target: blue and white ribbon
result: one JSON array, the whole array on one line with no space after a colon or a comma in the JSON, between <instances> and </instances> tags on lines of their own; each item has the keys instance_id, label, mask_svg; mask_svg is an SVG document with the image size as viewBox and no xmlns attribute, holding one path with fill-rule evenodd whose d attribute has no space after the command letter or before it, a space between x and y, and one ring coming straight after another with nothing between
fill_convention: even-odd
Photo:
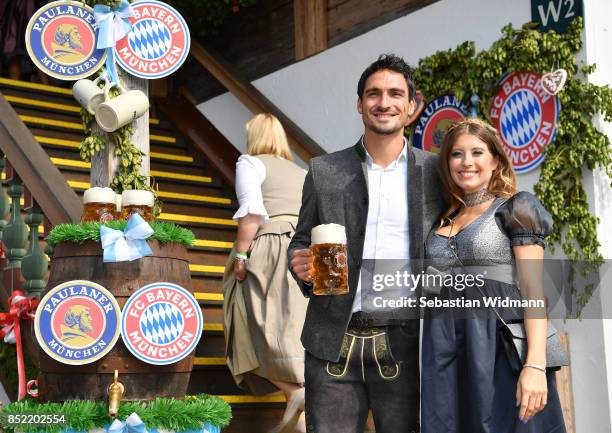
<instances>
[{"instance_id":1,"label":"blue and white ribbon","mask_svg":"<svg viewBox=\"0 0 612 433\"><path fill-rule=\"evenodd\" d=\"M474 93L475 94L472 94L470 99L471 105L470 116L473 117L477 117L478 115L478 105L480 101L480 98L478 94Z\"/></svg>"},{"instance_id":2,"label":"blue and white ribbon","mask_svg":"<svg viewBox=\"0 0 612 433\"><path fill-rule=\"evenodd\" d=\"M100 228L100 234L103 251L103 262L112 262L131 261L146 256L152 255L152 250L145 240L152 235L154 231L150 226L140 215L136 213L132 215L127 224L124 231L112 229L103 225Z\"/></svg>"},{"instance_id":3,"label":"blue and white ribbon","mask_svg":"<svg viewBox=\"0 0 612 433\"><path fill-rule=\"evenodd\" d=\"M108 429L108 433L148 433L146 427L141 419L138 414L134 412L126 419L125 423L117 419L115 419Z\"/></svg>"},{"instance_id":4,"label":"blue and white ribbon","mask_svg":"<svg viewBox=\"0 0 612 433\"><path fill-rule=\"evenodd\" d=\"M113 83L119 84L119 80L115 63L115 57L114 50L116 43L127 35L133 26L128 18L134 14L132 9L127 0L122 0L121 4L116 8L111 8L105 5L97 4L94 7L94 18L98 27L96 48L101 49L106 49L107 53L106 64L106 68Z\"/></svg>"}]
</instances>

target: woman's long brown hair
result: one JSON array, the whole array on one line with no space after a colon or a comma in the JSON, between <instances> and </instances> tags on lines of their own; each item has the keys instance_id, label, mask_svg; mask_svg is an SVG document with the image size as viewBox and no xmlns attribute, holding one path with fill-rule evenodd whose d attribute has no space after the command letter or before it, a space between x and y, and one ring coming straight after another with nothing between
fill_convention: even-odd
<instances>
[{"instance_id":1,"label":"woman's long brown hair","mask_svg":"<svg viewBox=\"0 0 612 433\"><path fill-rule=\"evenodd\" d=\"M465 204L463 200L464 193L456 184L450 175L449 159L454 145L459 137L464 134L472 135L485 143L492 154L498 161L498 167L494 170L487 188L492 195L508 198L512 197L516 192L516 177L510 161L503 148L502 142L497 130L482 120L475 118L467 118L451 126L443 138L438 167L439 174L443 187L443 192L449 206L442 216L441 225L445 224L449 217Z\"/></svg>"}]
</instances>

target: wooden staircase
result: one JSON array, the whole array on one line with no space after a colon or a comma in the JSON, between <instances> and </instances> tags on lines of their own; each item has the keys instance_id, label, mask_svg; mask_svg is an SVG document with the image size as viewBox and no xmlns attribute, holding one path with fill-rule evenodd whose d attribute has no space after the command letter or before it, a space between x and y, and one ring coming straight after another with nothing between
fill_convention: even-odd
<instances>
[{"instance_id":1,"label":"wooden staircase","mask_svg":"<svg viewBox=\"0 0 612 433\"><path fill-rule=\"evenodd\" d=\"M224 184L220 175L208 162L201 158L173 128L172 124L163 118L155 118L156 111L153 105L150 123L151 173L158 185L159 195L163 202L163 212L158 219L179 224L195 232L196 242L189 250L190 265L194 291L204 313L204 330L202 339L196 351L196 358L188 393L207 393L221 396L232 405L234 417L226 432L258 433L268 432L279 420L284 407L284 397L279 394L262 397L247 395L235 385L225 363L224 348L221 280L226 260L235 238L236 224L231 218L237 207L233 189ZM0 91L30 130L35 139L47 152L51 160L64 176L69 186L80 196L89 186L90 163L82 161L77 147L84 136L78 106L68 89L0 78Z\"/></svg>"}]
</instances>

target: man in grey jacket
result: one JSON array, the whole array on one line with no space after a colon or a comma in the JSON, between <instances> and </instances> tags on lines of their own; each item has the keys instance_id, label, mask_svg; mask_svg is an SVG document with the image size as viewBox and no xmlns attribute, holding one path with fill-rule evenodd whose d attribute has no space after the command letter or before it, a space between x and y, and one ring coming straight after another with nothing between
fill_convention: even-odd
<instances>
[{"instance_id":1,"label":"man in grey jacket","mask_svg":"<svg viewBox=\"0 0 612 433\"><path fill-rule=\"evenodd\" d=\"M359 80L357 109L364 123L364 134L353 147L312 159L304 184L299 221L288 251L291 270L304 294L310 298L301 340L306 350L305 373L307 430L312 433L362 433L369 409L372 410L377 433L406 433L419 432L419 317L398 319L388 314L380 315L362 310L362 297L368 289L360 280L363 260L406 260L414 274L420 272L419 264L424 254L424 239L443 208L436 167L438 156L410 147L404 137L404 128L415 108L415 88L409 67L399 56L383 55L366 69ZM349 294L336 296L312 296L310 238L312 227L334 222L346 227Z\"/></svg>"}]
</instances>

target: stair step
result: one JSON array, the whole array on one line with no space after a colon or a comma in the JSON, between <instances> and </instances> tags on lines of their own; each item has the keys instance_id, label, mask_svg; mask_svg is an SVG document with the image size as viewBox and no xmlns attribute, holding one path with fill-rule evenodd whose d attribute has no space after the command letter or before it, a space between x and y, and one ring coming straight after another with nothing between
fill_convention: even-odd
<instances>
[{"instance_id":1,"label":"stair step","mask_svg":"<svg viewBox=\"0 0 612 433\"><path fill-rule=\"evenodd\" d=\"M207 248L212 248L225 249L230 250L233 246L233 242L214 241L210 240L206 240L196 239L194 242L194 246L198 247Z\"/></svg>"},{"instance_id":2,"label":"stair step","mask_svg":"<svg viewBox=\"0 0 612 433\"><path fill-rule=\"evenodd\" d=\"M69 140L59 138L40 136L35 135L34 138L42 145L50 145L79 150L80 143L79 141ZM194 157L183 155L178 155L159 152L150 152L150 158L174 162L189 163L194 163Z\"/></svg>"},{"instance_id":3,"label":"stair step","mask_svg":"<svg viewBox=\"0 0 612 433\"><path fill-rule=\"evenodd\" d=\"M31 124L35 125L53 127L72 130L83 131L83 127L81 123L52 119L35 116L19 114L19 116L22 121L27 124ZM152 141L164 143L169 143L176 144L176 137L154 134L150 134L150 140Z\"/></svg>"},{"instance_id":4,"label":"stair step","mask_svg":"<svg viewBox=\"0 0 612 433\"><path fill-rule=\"evenodd\" d=\"M63 111L73 113L80 113L81 107L77 105L71 104L64 104L33 99L10 95L4 95L5 98L9 103L36 107L39 108L51 109L59 111Z\"/></svg>"},{"instance_id":5,"label":"stair step","mask_svg":"<svg viewBox=\"0 0 612 433\"><path fill-rule=\"evenodd\" d=\"M197 273L216 274L223 275L225 268L224 266L201 265L195 264L190 264L189 267L191 272L193 273Z\"/></svg>"},{"instance_id":6,"label":"stair step","mask_svg":"<svg viewBox=\"0 0 612 433\"><path fill-rule=\"evenodd\" d=\"M204 365L209 366L218 365L225 366L226 362L225 358L219 357L195 357L194 361L194 365Z\"/></svg>"},{"instance_id":7,"label":"stair step","mask_svg":"<svg viewBox=\"0 0 612 433\"><path fill-rule=\"evenodd\" d=\"M223 301L224 299L224 295L219 293L211 293L195 292L194 297L199 301Z\"/></svg>"},{"instance_id":8,"label":"stair step","mask_svg":"<svg viewBox=\"0 0 612 433\"><path fill-rule=\"evenodd\" d=\"M72 96L72 92L71 89L55 86L41 84L28 82L26 81L16 80L0 77L0 85L3 85L7 86L33 90L64 95Z\"/></svg>"},{"instance_id":9,"label":"stair step","mask_svg":"<svg viewBox=\"0 0 612 433\"><path fill-rule=\"evenodd\" d=\"M198 183L212 183L212 178L207 176L192 175L166 171L154 170L150 171L151 176L158 178L170 179L174 180L175 179ZM61 158L51 157L52 162L56 165L66 167L90 170L91 168L91 163L86 161Z\"/></svg>"},{"instance_id":10,"label":"stair step","mask_svg":"<svg viewBox=\"0 0 612 433\"><path fill-rule=\"evenodd\" d=\"M80 105L74 104L66 104L54 102L40 100L11 95L4 95L5 98L9 103L23 106L60 111L79 114L81 109ZM149 120L150 125L159 125L159 119L151 118Z\"/></svg>"},{"instance_id":11,"label":"stair step","mask_svg":"<svg viewBox=\"0 0 612 433\"><path fill-rule=\"evenodd\" d=\"M247 395L216 395L230 404L242 404L265 403L286 403L286 397L282 394L274 394L270 395L259 396Z\"/></svg>"},{"instance_id":12,"label":"stair step","mask_svg":"<svg viewBox=\"0 0 612 433\"><path fill-rule=\"evenodd\" d=\"M171 192L163 191L158 191L158 196L163 199L168 199L189 201L225 205L231 205L232 203L231 199L220 197L204 196ZM90 183L78 181L68 180L68 184L74 189L83 191L90 188Z\"/></svg>"}]
</instances>

